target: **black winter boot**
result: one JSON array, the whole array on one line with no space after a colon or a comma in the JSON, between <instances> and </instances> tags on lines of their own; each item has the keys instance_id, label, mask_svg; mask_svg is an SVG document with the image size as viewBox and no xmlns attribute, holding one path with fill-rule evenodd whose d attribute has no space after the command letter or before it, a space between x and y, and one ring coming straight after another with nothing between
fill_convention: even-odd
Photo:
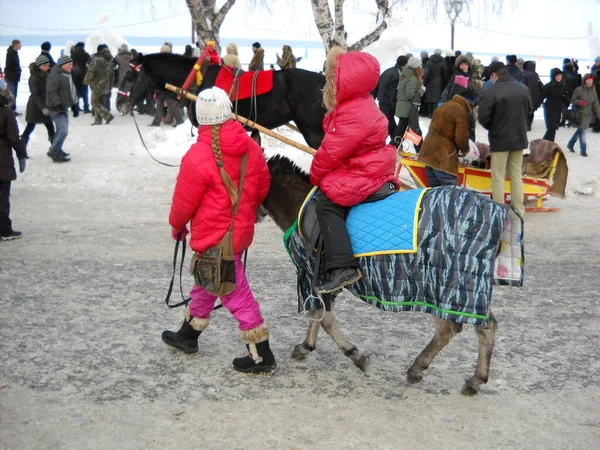
<instances>
[{"instance_id":1,"label":"black winter boot","mask_svg":"<svg viewBox=\"0 0 600 450\"><path fill-rule=\"evenodd\" d=\"M334 293L341 290L346 286L355 282L362 278L362 272L357 268L342 268L332 270L325 282L320 285L315 289L317 293L322 294Z\"/></svg>"},{"instance_id":2,"label":"black winter boot","mask_svg":"<svg viewBox=\"0 0 600 450\"><path fill-rule=\"evenodd\" d=\"M268 340L255 344L247 344L246 346L249 354L244 357L233 359L233 365L235 370L240 372L252 374L272 374L276 368L276 362L273 354L271 351Z\"/></svg>"},{"instance_id":3,"label":"black winter boot","mask_svg":"<svg viewBox=\"0 0 600 450\"><path fill-rule=\"evenodd\" d=\"M208 319L198 319L191 316L187 308L185 309L185 318L180 330L176 332L166 330L162 334L162 340L168 345L178 349L187 354L194 354L198 352L198 338L208 324Z\"/></svg>"}]
</instances>

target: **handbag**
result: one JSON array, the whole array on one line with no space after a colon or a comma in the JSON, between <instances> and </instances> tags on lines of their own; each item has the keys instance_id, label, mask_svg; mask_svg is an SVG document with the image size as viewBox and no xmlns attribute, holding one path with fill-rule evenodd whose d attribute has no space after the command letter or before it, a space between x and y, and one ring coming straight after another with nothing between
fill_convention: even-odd
<instances>
[{"instance_id":1,"label":"handbag","mask_svg":"<svg viewBox=\"0 0 600 450\"><path fill-rule=\"evenodd\" d=\"M247 153L242 158L241 164L240 177L238 188L238 198L236 202L230 197L232 204L232 219L228 230L219 243L215 246L206 250L202 254L196 253L194 254L191 261L191 272L194 277L195 283L203 288L210 293L217 296L223 296L229 294L235 290L236 286L236 279L233 246L233 235L234 223L241 197L247 162Z\"/></svg>"},{"instance_id":2,"label":"handbag","mask_svg":"<svg viewBox=\"0 0 600 450\"><path fill-rule=\"evenodd\" d=\"M580 125L582 121L583 109L584 108L574 105L573 107L567 110L567 118L571 124L578 125Z\"/></svg>"}]
</instances>

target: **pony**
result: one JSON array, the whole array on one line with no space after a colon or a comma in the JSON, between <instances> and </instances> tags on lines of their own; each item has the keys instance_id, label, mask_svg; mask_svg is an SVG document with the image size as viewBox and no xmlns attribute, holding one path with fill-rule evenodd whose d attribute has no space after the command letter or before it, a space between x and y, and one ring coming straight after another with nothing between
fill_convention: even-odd
<instances>
[{"instance_id":1,"label":"pony","mask_svg":"<svg viewBox=\"0 0 600 450\"><path fill-rule=\"evenodd\" d=\"M263 204L263 214L268 214L277 226L285 232L295 225L299 211L312 188L308 176L288 158L278 155L269 159L267 163L271 174L271 184L269 193ZM294 347L291 357L296 360L303 360L316 348L318 332L320 327L330 336L344 354L362 371L366 373L370 362L369 356L362 353L342 332L334 314L335 297L331 294L322 296L326 312L320 305L308 311L309 323L304 341ZM418 356L408 370L406 376L407 382L412 384L421 382L424 373L435 357L463 328L463 323L443 319L434 316L435 328L433 338ZM487 383L497 327L497 320L490 310L488 323L474 326L479 343L479 350L475 373L465 381L461 391L464 395L476 395L481 385ZM456 187L442 187L437 190L458 189L463 197L479 202L489 208L507 211L508 207L494 203L492 200L474 192ZM473 223L469 223L461 217L457 217L456 228L473 227ZM370 270L362 264L363 278L373 277L373 270L386 270L382 268ZM415 264L409 270L409 276L419 277L419 269ZM452 244L460 253L467 251L467 245ZM353 294L358 296L356 290L351 290ZM292 260L298 256L292 253ZM511 207L511 214L516 214ZM427 251L419 247L419 251Z\"/></svg>"},{"instance_id":2,"label":"pony","mask_svg":"<svg viewBox=\"0 0 600 450\"><path fill-rule=\"evenodd\" d=\"M273 72L273 87L271 91L257 97L234 102L234 111L243 117L251 118L266 128L272 129L285 125L291 121L295 123L307 144L318 149L324 137L322 122L326 112L322 102L322 90L325 84L325 75L300 69L287 69ZM179 55L168 53L158 53L146 55L139 55L132 63L140 73L137 77L130 73L129 78L138 78L131 85L130 102L136 104L145 98L151 90L160 90L175 98L176 94L165 89L166 83L181 87L197 60ZM191 92L195 94L214 86L220 70L227 70L222 65L205 65L203 69L203 79L201 85ZM188 107L189 117L194 126L198 126L193 107Z\"/></svg>"}]
</instances>

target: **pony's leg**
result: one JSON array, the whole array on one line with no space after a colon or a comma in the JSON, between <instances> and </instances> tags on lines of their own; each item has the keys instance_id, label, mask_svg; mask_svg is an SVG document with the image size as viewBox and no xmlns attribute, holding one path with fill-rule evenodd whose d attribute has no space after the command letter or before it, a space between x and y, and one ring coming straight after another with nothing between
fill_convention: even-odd
<instances>
[{"instance_id":1,"label":"pony's leg","mask_svg":"<svg viewBox=\"0 0 600 450\"><path fill-rule=\"evenodd\" d=\"M334 314L334 306L335 302L331 301L331 311L326 312L321 324L323 328L347 357L349 357L353 362L362 372L366 373L370 364L370 360L368 356L361 353L348 339L341 330Z\"/></svg>"},{"instance_id":2,"label":"pony's leg","mask_svg":"<svg viewBox=\"0 0 600 450\"><path fill-rule=\"evenodd\" d=\"M318 319L322 314L322 310L310 310L307 312L309 320L306 337L303 343L296 345L292 353L291 358L297 360L302 360L308 357L309 353L315 349L319 330L320 329Z\"/></svg>"},{"instance_id":3,"label":"pony's leg","mask_svg":"<svg viewBox=\"0 0 600 450\"><path fill-rule=\"evenodd\" d=\"M411 367L407 370L407 382L413 384L418 383L422 380L423 372L429 365L435 357L450 341L450 340L462 330L462 324L444 320L434 317L435 325L435 332L431 341L418 356Z\"/></svg>"},{"instance_id":4,"label":"pony's leg","mask_svg":"<svg viewBox=\"0 0 600 450\"><path fill-rule=\"evenodd\" d=\"M472 396L478 393L480 385L487 383L488 379L489 370L493 349L497 327L497 321L490 311L488 329L481 326L476 326L475 329L479 343L479 351L476 370L472 378L467 379L461 390L462 394Z\"/></svg>"}]
</instances>

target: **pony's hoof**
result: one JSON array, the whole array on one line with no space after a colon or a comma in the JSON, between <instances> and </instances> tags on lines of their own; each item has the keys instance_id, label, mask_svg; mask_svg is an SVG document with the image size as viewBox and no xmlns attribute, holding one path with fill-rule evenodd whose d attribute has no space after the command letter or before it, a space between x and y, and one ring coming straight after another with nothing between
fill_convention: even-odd
<instances>
[{"instance_id":1,"label":"pony's hoof","mask_svg":"<svg viewBox=\"0 0 600 450\"><path fill-rule=\"evenodd\" d=\"M461 393L466 396L474 396L478 394L478 389L472 385L468 383L465 383L461 390Z\"/></svg>"},{"instance_id":2,"label":"pony's hoof","mask_svg":"<svg viewBox=\"0 0 600 450\"><path fill-rule=\"evenodd\" d=\"M367 374L368 371L370 367L370 357L366 355L361 355L358 359L354 360L353 361L357 368L358 367L363 373Z\"/></svg>"},{"instance_id":3,"label":"pony's hoof","mask_svg":"<svg viewBox=\"0 0 600 450\"><path fill-rule=\"evenodd\" d=\"M293 351L291 355L291 358L298 361L303 360L307 358L309 354L309 349L307 349L303 344L299 344L295 346Z\"/></svg>"},{"instance_id":4,"label":"pony's hoof","mask_svg":"<svg viewBox=\"0 0 600 450\"><path fill-rule=\"evenodd\" d=\"M420 374L411 373L410 370L407 372L406 379L409 384L417 384L421 382L423 378L423 376L424 375Z\"/></svg>"}]
</instances>

